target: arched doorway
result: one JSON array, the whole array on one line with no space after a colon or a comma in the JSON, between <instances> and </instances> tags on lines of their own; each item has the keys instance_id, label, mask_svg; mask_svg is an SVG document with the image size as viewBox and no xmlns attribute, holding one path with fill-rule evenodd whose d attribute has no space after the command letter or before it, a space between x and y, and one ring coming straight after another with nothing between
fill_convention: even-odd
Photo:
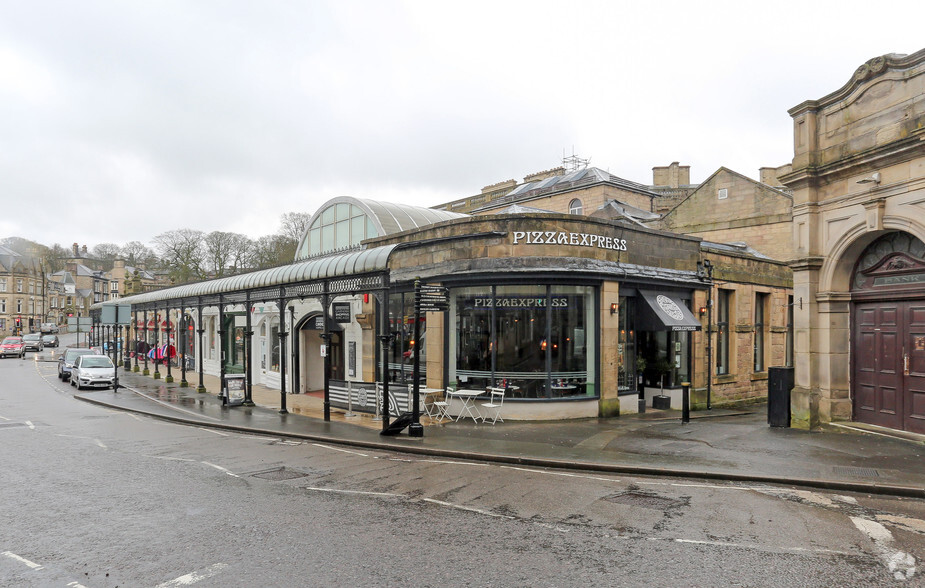
<instances>
[{"instance_id":1,"label":"arched doorway","mask_svg":"<svg viewBox=\"0 0 925 588\"><path fill-rule=\"evenodd\" d=\"M318 313L311 313L298 324L297 329L300 345L300 392L307 392L323 390L324 386L324 359L321 354L322 340L320 336L324 330L323 314ZM331 356L331 370L330 379L335 380L344 380L344 364L343 335L342 326L328 318L328 329L331 336L328 352Z\"/></svg>"},{"instance_id":2,"label":"arched doorway","mask_svg":"<svg viewBox=\"0 0 925 588\"><path fill-rule=\"evenodd\" d=\"M860 422L925 434L925 243L905 232L891 232L882 236L869 245L860 256L854 270L851 285L852 310L851 383L854 419Z\"/></svg>"}]
</instances>

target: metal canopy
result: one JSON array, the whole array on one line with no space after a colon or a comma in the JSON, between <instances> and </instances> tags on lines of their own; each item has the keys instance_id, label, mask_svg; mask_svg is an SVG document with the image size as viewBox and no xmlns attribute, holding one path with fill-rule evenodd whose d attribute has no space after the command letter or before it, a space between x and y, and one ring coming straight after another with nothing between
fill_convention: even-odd
<instances>
[{"instance_id":1,"label":"metal canopy","mask_svg":"<svg viewBox=\"0 0 925 588\"><path fill-rule=\"evenodd\" d=\"M311 297L327 294L345 294L370 291L387 287L388 258L397 244L300 261L287 265L219 279L173 287L121 298L117 300L94 304L90 309L97 310L112 304L131 304L135 309L155 308L169 302L175 305L196 306L200 304L209 305L275 300L281 297L288 299Z\"/></svg>"},{"instance_id":2,"label":"metal canopy","mask_svg":"<svg viewBox=\"0 0 925 588\"><path fill-rule=\"evenodd\" d=\"M637 319L637 330L656 331L666 330L671 331L698 331L702 329L702 325L676 294L639 290L640 293L646 304L639 305L641 309L645 309Z\"/></svg>"}]
</instances>

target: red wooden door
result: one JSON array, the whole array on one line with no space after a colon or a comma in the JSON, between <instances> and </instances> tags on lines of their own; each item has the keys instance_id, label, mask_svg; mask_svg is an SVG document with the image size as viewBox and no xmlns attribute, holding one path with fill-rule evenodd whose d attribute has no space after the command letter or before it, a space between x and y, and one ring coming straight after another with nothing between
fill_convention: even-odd
<instances>
[{"instance_id":1,"label":"red wooden door","mask_svg":"<svg viewBox=\"0 0 925 588\"><path fill-rule=\"evenodd\" d=\"M864 303L856 305L854 316L852 363L854 367L852 377L855 421L925 434L925 301Z\"/></svg>"}]
</instances>

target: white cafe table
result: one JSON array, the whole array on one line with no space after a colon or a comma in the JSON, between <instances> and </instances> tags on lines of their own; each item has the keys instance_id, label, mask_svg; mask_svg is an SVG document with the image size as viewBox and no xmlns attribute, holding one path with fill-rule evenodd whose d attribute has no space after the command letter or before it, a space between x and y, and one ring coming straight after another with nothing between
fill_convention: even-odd
<instances>
[{"instance_id":1,"label":"white cafe table","mask_svg":"<svg viewBox=\"0 0 925 588\"><path fill-rule=\"evenodd\" d=\"M461 403L461 407L456 419L458 421L466 416L470 417L477 423L481 416L475 404L476 398L485 394L485 390L458 389L452 392L451 396L458 398Z\"/></svg>"}]
</instances>

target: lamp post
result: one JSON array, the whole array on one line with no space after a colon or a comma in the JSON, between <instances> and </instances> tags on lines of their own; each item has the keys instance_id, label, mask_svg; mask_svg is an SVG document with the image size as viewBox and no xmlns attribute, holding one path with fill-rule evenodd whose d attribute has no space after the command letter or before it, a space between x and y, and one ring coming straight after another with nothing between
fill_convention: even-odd
<instances>
[{"instance_id":1,"label":"lamp post","mask_svg":"<svg viewBox=\"0 0 925 588\"><path fill-rule=\"evenodd\" d=\"M706 367L707 383L707 409L712 410L711 396L712 374L712 341L713 337L712 316L712 312L713 300L712 296L713 284L713 265L710 260L705 259L701 262L698 262L697 274L699 279L708 282L707 299L706 309L707 313Z\"/></svg>"}]
</instances>

